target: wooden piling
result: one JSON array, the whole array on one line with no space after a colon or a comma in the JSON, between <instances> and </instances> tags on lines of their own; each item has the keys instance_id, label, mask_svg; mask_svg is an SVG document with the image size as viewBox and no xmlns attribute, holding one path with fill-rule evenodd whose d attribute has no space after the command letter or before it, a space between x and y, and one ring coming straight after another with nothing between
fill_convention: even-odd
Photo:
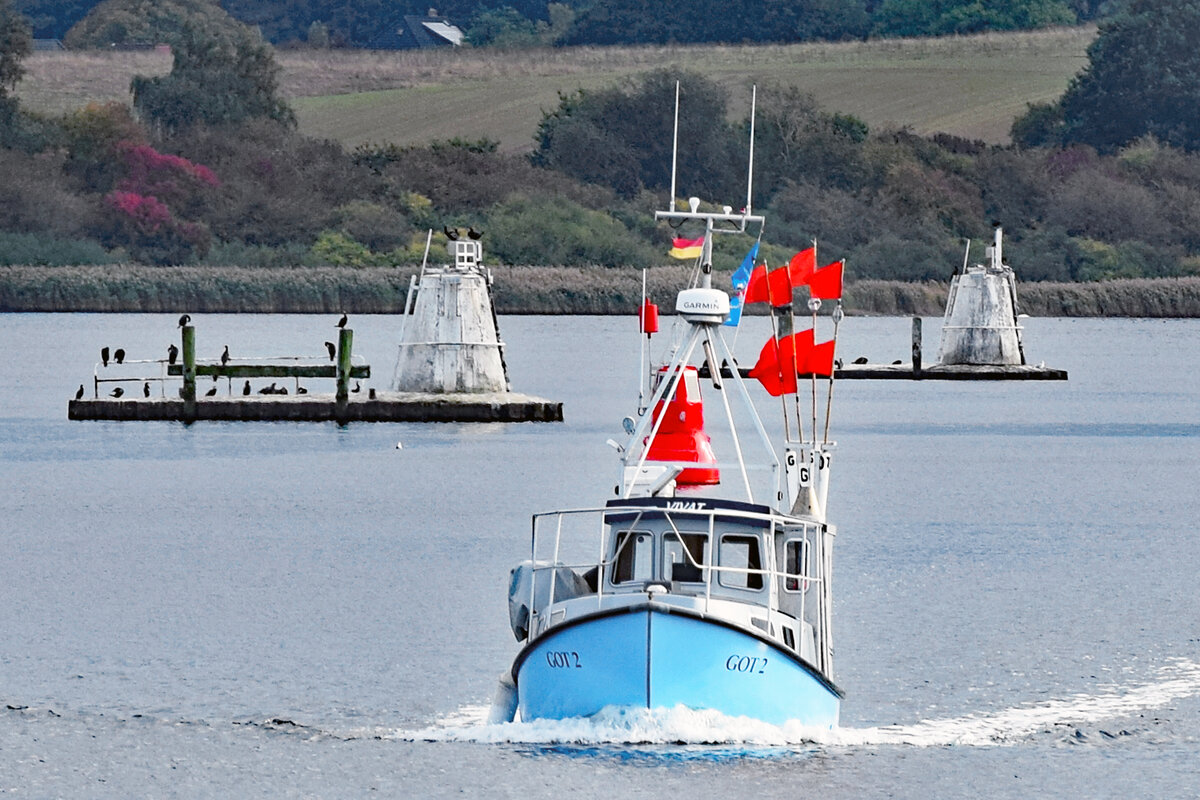
<instances>
[{"instance_id":1,"label":"wooden piling","mask_svg":"<svg viewBox=\"0 0 1200 800\"><path fill-rule=\"evenodd\" d=\"M181 331L181 349L183 365L182 373L183 381L183 386L181 395L185 402L195 402L196 395L195 327L190 325L184 325Z\"/></svg>"},{"instance_id":2,"label":"wooden piling","mask_svg":"<svg viewBox=\"0 0 1200 800\"><path fill-rule=\"evenodd\" d=\"M922 318L914 316L912 319L912 369L914 377L919 376L922 371Z\"/></svg>"},{"instance_id":3,"label":"wooden piling","mask_svg":"<svg viewBox=\"0 0 1200 800\"><path fill-rule=\"evenodd\" d=\"M339 332L337 356L336 401L343 404L348 400L349 392L349 382L351 375L351 360L353 336L353 330L343 327Z\"/></svg>"}]
</instances>

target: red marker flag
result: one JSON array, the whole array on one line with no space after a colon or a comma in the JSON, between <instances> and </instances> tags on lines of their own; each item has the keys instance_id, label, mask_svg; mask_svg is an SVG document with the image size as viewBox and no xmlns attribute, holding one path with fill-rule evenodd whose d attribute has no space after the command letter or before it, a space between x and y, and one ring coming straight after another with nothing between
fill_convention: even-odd
<instances>
[{"instance_id":1,"label":"red marker flag","mask_svg":"<svg viewBox=\"0 0 1200 800\"><path fill-rule=\"evenodd\" d=\"M764 263L752 271L743 301L743 305L759 302L766 302L775 307L791 304L792 298L788 267L782 267L769 271Z\"/></svg>"},{"instance_id":2,"label":"red marker flag","mask_svg":"<svg viewBox=\"0 0 1200 800\"><path fill-rule=\"evenodd\" d=\"M814 332L810 329L779 340L772 338L767 341L761 351L758 361L747 376L756 378L772 396L797 392L797 375L816 375L831 376L833 369L835 341L831 340L818 344L814 344Z\"/></svg>"},{"instance_id":3,"label":"red marker flag","mask_svg":"<svg viewBox=\"0 0 1200 800\"><path fill-rule=\"evenodd\" d=\"M808 283L816 268L816 251L814 246L795 254L789 263L788 268L791 285L797 287Z\"/></svg>"},{"instance_id":4,"label":"red marker flag","mask_svg":"<svg viewBox=\"0 0 1200 800\"><path fill-rule=\"evenodd\" d=\"M841 298L843 290L844 259L827 265L813 272L808 282L811 297L827 300L835 300Z\"/></svg>"}]
</instances>

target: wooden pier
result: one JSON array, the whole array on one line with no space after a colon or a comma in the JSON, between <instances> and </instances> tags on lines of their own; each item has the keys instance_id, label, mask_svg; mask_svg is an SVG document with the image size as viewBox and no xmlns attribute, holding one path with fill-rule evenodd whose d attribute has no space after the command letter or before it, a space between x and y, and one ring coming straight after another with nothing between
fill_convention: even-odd
<instances>
[{"instance_id":1,"label":"wooden pier","mask_svg":"<svg viewBox=\"0 0 1200 800\"><path fill-rule=\"evenodd\" d=\"M202 397L194 401L166 398L139 398L127 399L101 398L69 401L68 415L71 420L173 421L330 421L339 422L555 422L563 420L562 404L515 393L482 393L442 394L379 392L375 396L353 397L340 402L334 394L315 394L282 396Z\"/></svg>"},{"instance_id":2,"label":"wooden pier","mask_svg":"<svg viewBox=\"0 0 1200 800\"><path fill-rule=\"evenodd\" d=\"M372 376L369 364L352 364L353 330L340 327L336 348L329 342L331 363L288 357L289 364L230 360L198 362L195 356L195 328L181 324L181 364L161 360L124 362L125 366L152 365L160 371L158 376L94 377L94 398L79 397L68 402L68 418L74 420L153 421L333 421L341 424L351 422L554 422L563 420L562 404L527 395L504 392L440 393L360 391L360 380ZM334 394L288 394L281 388L279 393L196 397L198 377L211 377L214 384L224 378L228 387L235 381L266 378L294 379L322 378L335 380ZM146 388L144 397L101 396L101 385L144 382ZM150 395L150 382L161 384L177 378L182 382L176 397Z\"/></svg>"}]
</instances>

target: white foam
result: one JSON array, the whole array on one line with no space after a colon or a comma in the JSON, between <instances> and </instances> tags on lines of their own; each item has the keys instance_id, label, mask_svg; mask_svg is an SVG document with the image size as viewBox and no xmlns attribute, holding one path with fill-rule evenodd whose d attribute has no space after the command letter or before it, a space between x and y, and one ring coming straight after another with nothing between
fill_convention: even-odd
<instances>
[{"instance_id":1,"label":"white foam","mask_svg":"<svg viewBox=\"0 0 1200 800\"><path fill-rule=\"evenodd\" d=\"M791 723L779 727L744 717L728 717L714 711L684 708L652 709L610 707L589 718L487 724L489 706L465 706L424 729L392 732L388 738L424 741L465 741L483 743L570 744L579 745L616 744L671 744L788 747L816 744L847 747L891 745L941 746L995 746L1015 743L1056 725L1077 725L1130 717L1144 710L1162 707L1178 699L1200 695L1200 664L1178 659L1158 669L1148 681L1137 685L1117 686L1095 694L1080 694L1065 698L1020 705L1003 710L942 719L924 720L908 725L822 730Z\"/></svg>"}]
</instances>

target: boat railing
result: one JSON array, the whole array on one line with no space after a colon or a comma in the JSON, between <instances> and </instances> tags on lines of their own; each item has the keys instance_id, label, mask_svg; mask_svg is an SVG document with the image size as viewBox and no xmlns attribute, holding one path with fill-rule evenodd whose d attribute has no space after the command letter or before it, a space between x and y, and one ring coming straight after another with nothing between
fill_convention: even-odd
<instances>
[{"instance_id":1,"label":"boat railing","mask_svg":"<svg viewBox=\"0 0 1200 800\"><path fill-rule=\"evenodd\" d=\"M538 573L549 573L549 594L544 607L552 607L556 601L570 598L556 597L555 570L568 569L583 577L600 608L606 594L614 594L611 588L606 592L605 579L633 541L633 536L626 536L608 555L608 539L619 519L621 530L637 531L645 518L664 519L670 527L662 534L677 541L684 563L701 576L696 582L667 579L664 568L647 580L634 582L642 588L658 585L670 593L673 583L686 583L697 587L686 594L699 597L701 584L706 612L715 592L718 598L736 597L746 592L768 592L773 599L781 586L793 581L805 590L798 590L800 607L798 617L803 618L808 586L824 584L824 576L807 569L793 572L780 568L773 557L764 557L761 567L725 565L718 563L716 541L718 520L747 522L770 532L794 531L819 553L821 524L812 520L790 519L774 513L737 509L640 508L636 506L570 509L535 514L532 521L531 562L534 578L530 585L529 609L533 615L542 615L534 600ZM698 559L685 542L684 535L698 532L694 526L696 520L703 520L708 552ZM748 586L752 576L761 576L762 588L746 590L724 585L720 577L729 575L744 576ZM596 517L596 526L584 522L582 534L574 525L563 525L570 519ZM528 627L531 636L545 627L545 623ZM678 526L684 519L692 521L692 526ZM813 558L807 563L820 564L820 558ZM765 549L770 550L770 538Z\"/></svg>"}]
</instances>

